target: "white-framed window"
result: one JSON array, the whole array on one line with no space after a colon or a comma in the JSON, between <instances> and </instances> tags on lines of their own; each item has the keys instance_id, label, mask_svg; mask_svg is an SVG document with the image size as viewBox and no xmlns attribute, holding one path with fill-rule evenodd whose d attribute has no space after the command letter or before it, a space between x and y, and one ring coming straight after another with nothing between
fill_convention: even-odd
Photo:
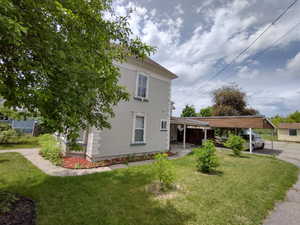
<instances>
[{"instance_id":1,"label":"white-framed window","mask_svg":"<svg viewBox=\"0 0 300 225\"><path fill-rule=\"evenodd\" d=\"M161 120L160 125L160 129L161 131L165 131L168 130L167 124L167 120Z\"/></svg>"},{"instance_id":2,"label":"white-framed window","mask_svg":"<svg viewBox=\"0 0 300 225\"><path fill-rule=\"evenodd\" d=\"M297 129L289 129L289 136L297 136Z\"/></svg>"},{"instance_id":3,"label":"white-framed window","mask_svg":"<svg viewBox=\"0 0 300 225\"><path fill-rule=\"evenodd\" d=\"M136 97L142 99L148 99L149 80L149 79L148 75L142 73L138 73L137 75L136 86Z\"/></svg>"},{"instance_id":4,"label":"white-framed window","mask_svg":"<svg viewBox=\"0 0 300 225\"><path fill-rule=\"evenodd\" d=\"M146 143L146 117L144 113L134 113L133 124L133 128L132 143L135 144L141 144Z\"/></svg>"}]
</instances>

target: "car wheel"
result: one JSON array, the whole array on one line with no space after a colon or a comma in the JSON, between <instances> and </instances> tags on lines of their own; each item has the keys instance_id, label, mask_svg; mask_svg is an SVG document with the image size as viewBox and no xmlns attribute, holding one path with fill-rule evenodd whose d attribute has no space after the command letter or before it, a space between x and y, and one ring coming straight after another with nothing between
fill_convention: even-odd
<instances>
[{"instance_id":1,"label":"car wheel","mask_svg":"<svg viewBox=\"0 0 300 225\"><path fill-rule=\"evenodd\" d=\"M265 144L263 142L261 149L263 150L265 146Z\"/></svg>"}]
</instances>

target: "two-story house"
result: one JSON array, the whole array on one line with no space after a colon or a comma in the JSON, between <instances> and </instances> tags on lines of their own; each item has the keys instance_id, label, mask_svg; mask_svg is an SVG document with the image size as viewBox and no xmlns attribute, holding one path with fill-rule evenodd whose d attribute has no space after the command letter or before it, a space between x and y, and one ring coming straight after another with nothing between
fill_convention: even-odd
<instances>
[{"instance_id":1,"label":"two-story house","mask_svg":"<svg viewBox=\"0 0 300 225\"><path fill-rule=\"evenodd\" d=\"M177 77L176 75L152 60L148 58L143 60L133 58L129 58L126 63L116 64L119 67L121 75L119 83L127 88L127 90L130 94L130 100L126 102L120 102L115 108L115 117L110 120L111 125L111 129L99 130L95 128L91 128L82 135L86 146L86 157L92 161L98 161L104 159L126 156L130 154L138 154L152 153L166 151L169 149L171 99L171 81Z\"/></svg>"}]
</instances>

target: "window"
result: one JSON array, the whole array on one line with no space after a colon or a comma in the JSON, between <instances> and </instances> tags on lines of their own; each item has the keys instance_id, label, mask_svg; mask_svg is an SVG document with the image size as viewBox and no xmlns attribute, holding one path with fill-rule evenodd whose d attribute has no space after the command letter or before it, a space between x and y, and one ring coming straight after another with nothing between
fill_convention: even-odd
<instances>
[{"instance_id":1,"label":"window","mask_svg":"<svg viewBox=\"0 0 300 225\"><path fill-rule=\"evenodd\" d=\"M134 125L133 138L132 142L137 144L140 143L145 143L145 115L139 113L134 115Z\"/></svg>"},{"instance_id":2,"label":"window","mask_svg":"<svg viewBox=\"0 0 300 225\"><path fill-rule=\"evenodd\" d=\"M160 130L162 131L166 131L167 129L167 120L161 120Z\"/></svg>"},{"instance_id":3,"label":"window","mask_svg":"<svg viewBox=\"0 0 300 225\"><path fill-rule=\"evenodd\" d=\"M136 96L137 97L143 99L147 99L148 97L148 76L142 74L138 74L137 79Z\"/></svg>"},{"instance_id":4,"label":"window","mask_svg":"<svg viewBox=\"0 0 300 225\"><path fill-rule=\"evenodd\" d=\"M297 129L289 129L289 136L297 136Z\"/></svg>"}]
</instances>

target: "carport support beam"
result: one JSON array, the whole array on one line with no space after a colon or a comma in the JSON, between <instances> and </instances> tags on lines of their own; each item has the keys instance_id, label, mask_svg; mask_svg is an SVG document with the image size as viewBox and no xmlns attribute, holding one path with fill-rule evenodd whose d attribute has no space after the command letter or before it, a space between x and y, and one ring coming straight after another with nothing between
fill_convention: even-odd
<instances>
[{"instance_id":1,"label":"carport support beam","mask_svg":"<svg viewBox=\"0 0 300 225\"><path fill-rule=\"evenodd\" d=\"M208 141L207 140L207 130L208 129L204 128L204 142Z\"/></svg>"},{"instance_id":2,"label":"carport support beam","mask_svg":"<svg viewBox=\"0 0 300 225\"><path fill-rule=\"evenodd\" d=\"M183 139L183 148L186 149L186 124L184 124L184 128Z\"/></svg>"},{"instance_id":3,"label":"carport support beam","mask_svg":"<svg viewBox=\"0 0 300 225\"><path fill-rule=\"evenodd\" d=\"M251 154L253 150L252 147L252 128L249 128L249 148Z\"/></svg>"},{"instance_id":4,"label":"carport support beam","mask_svg":"<svg viewBox=\"0 0 300 225\"><path fill-rule=\"evenodd\" d=\"M272 150L274 150L274 129L272 129L272 143L271 141L272 145Z\"/></svg>"}]
</instances>

